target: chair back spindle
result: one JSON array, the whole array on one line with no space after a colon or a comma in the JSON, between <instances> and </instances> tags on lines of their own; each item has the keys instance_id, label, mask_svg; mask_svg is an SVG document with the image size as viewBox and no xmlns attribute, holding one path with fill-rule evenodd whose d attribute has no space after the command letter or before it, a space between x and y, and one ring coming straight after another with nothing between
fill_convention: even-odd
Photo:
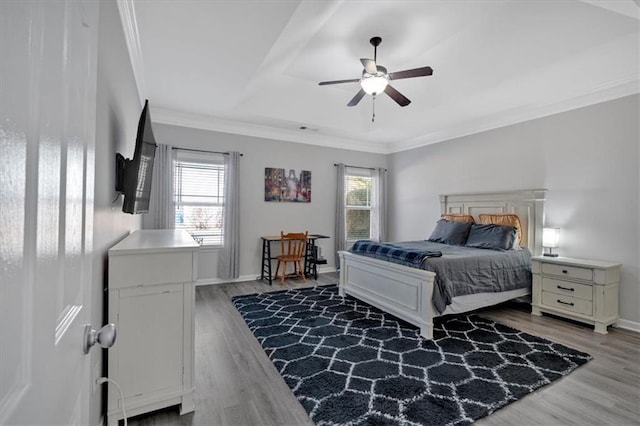
<instances>
[{"instance_id":1,"label":"chair back spindle","mask_svg":"<svg viewBox=\"0 0 640 426\"><path fill-rule=\"evenodd\" d=\"M280 249L280 255L277 256L276 278L278 278L278 272L282 263L283 265L284 263L282 272L280 276L281 284L284 284L284 279L291 277L300 276L306 283L306 279L304 272L303 262L305 257L308 237L308 231L301 233L285 233L281 230ZM293 263L294 267L294 272L290 274L287 274L287 263Z\"/></svg>"}]
</instances>

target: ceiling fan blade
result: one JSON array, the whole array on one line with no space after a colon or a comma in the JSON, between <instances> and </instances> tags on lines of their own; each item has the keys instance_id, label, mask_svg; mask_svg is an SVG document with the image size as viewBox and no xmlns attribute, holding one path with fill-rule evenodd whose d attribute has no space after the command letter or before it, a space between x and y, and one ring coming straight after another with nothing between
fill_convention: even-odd
<instances>
[{"instance_id":1,"label":"ceiling fan blade","mask_svg":"<svg viewBox=\"0 0 640 426\"><path fill-rule=\"evenodd\" d=\"M350 79L348 80L344 80L328 81L321 82L318 84L322 86L325 85L339 84L346 83L358 82L361 80L359 79Z\"/></svg>"},{"instance_id":2,"label":"ceiling fan blade","mask_svg":"<svg viewBox=\"0 0 640 426\"><path fill-rule=\"evenodd\" d=\"M432 68L427 66L427 67L418 68L414 69L401 71L397 72L389 73L389 78L393 80L425 76L429 76L433 74Z\"/></svg>"},{"instance_id":3,"label":"ceiling fan blade","mask_svg":"<svg viewBox=\"0 0 640 426\"><path fill-rule=\"evenodd\" d=\"M364 96L366 93L364 90L360 89L360 90L351 100L347 105L348 107L356 106Z\"/></svg>"},{"instance_id":4,"label":"ceiling fan blade","mask_svg":"<svg viewBox=\"0 0 640 426\"><path fill-rule=\"evenodd\" d=\"M378 72L376 64L374 60L365 58L360 58L361 62L365 69L367 73L375 75Z\"/></svg>"},{"instance_id":5,"label":"ceiling fan blade","mask_svg":"<svg viewBox=\"0 0 640 426\"><path fill-rule=\"evenodd\" d=\"M387 85L384 91L387 95L388 95L397 103L402 107L404 107L411 103L411 101L395 89L390 85Z\"/></svg>"}]
</instances>

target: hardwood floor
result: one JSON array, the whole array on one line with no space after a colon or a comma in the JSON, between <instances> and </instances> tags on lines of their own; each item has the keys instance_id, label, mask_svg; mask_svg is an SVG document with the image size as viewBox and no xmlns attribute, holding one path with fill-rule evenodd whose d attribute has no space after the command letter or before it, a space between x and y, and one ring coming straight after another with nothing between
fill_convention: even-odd
<instances>
[{"instance_id":1,"label":"hardwood floor","mask_svg":"<svg viewBox=\"0 0 640 426\"><path fill-rule=\"evenodd\" d=\"M312 425L309 418L231 303L231 296L305 286L301 280L288 280L283 287L276 283L271 287L260 281L196 287L196 340L195 344L196 390L196 411L180 417L177 407L167 409L129 419L130 426L190 425ZM594 359L562 379L527 396L476 423L482 425L640 425L640 334L610 327L607 335L596 334L587 326L548 316L534 317L521 306L510 304L481 311L482 316L535 335L541 336L591 354ZM337 283L337 274L321 274L316 281L308 280L307 286Z\"/></svg>"}]
</instances>

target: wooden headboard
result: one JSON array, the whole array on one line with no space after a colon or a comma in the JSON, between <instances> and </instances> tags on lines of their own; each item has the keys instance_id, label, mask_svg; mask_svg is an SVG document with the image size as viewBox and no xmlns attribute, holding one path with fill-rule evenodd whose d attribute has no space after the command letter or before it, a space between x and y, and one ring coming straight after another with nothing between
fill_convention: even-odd
<instances>
[{"instance_id":1,"label":"wooden headboard","mask_svg":"<svg viewBox=\"0 0 640 426\"><path fill-rule=\"evenodd\" d=\"M544 203L546 195L546 189L537 189L506 192L465 194L454 194L440 195L441 213L460 214L468 214L473 216L477 223L479 223L479 214L492 213L510 213L517 214L522 224L522 238L521 245L527 246L534 256L542 254L542 234L544 219Z\"/></svg>"}]
</instances>

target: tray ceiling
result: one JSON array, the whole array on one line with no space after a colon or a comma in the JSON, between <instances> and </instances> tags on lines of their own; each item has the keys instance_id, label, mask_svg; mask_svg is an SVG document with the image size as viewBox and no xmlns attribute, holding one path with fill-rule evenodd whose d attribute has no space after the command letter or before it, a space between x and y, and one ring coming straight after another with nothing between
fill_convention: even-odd
<instances>
[{"instance_id":1,"label":"tray ceiling","mask_svg":"<svg viewBox=\"0 0 640 426\"><path fill-rule=\"evenodd\" d=\"M506 0L446 1L176 1L125 0L119 4L140 97L150 99L153 121L254 136L379 153L392 153L633 94L639 92L640 8L634 0L587 1L569 0L547 1ZM368 40L373 36L382 36L377 62L392 71L431 66L434 76L394 81L393 86L413 102L403 109L385 95L376 97L376 120L372 123L372 99L368 96L355 108L345 106L360 88L357 83L318 87L319 81L358 78L363 68L358 59L374 56Z\"/></svg>"}]
</instances>

